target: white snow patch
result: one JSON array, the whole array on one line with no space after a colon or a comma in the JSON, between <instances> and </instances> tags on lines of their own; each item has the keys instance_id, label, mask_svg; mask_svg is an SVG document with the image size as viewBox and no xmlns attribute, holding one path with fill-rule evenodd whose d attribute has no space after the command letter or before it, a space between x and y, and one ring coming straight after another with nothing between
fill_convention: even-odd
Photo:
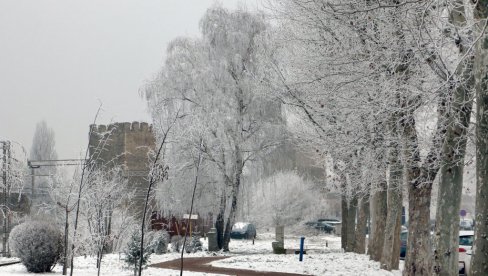
<instances>
[{"instance_id":1,"label":"white snow patch","mask_svg":"<svg viewBox=\"0 0 488 276\"><path fill-rule=\"evenodd\" d=\"M230 253L218 252L214 253L200 252L192 254L185 254L185 257L226 256L231 258L212 262L212 265L222 267L248 269L263 271L287 272L314 275L364 275L393 276L401 275L400 271L388 272L379 268L379 263L371 261L367 255L351 253L342 253L340 249L340 237L325 235L314 236L305 238L305 246L306 254L303 262L299 262L298 255L291 254L287 255L278 255L272 254L271 242L275 239L273 233L260 233L254 243L250 240L232 240L230 244ZM127 268L121 254L108 254L103 257L101 275L133 276L133 271ZM97 275L96 262L95 257L76 257L74 275L79 276L90 276ZM37 274L28 273L22 264L0 267L0 276L33 276ZM173 276L179 275L179 271L149 267L142 272L146 276L166 275ZM149 263L157 263L177 259L181 256L177 251L161 255L152 255ZM285 236L285 248L298 249L300 240L299 236ZM212 275L222 275L185 271L184 275L193 276ZM62 267L58 264L52 273L44 273L48 275L61 275ZM0 263L18 259L0 258ZM202 240L206 250L207 240Z\"/></svg>"}]
</instances>

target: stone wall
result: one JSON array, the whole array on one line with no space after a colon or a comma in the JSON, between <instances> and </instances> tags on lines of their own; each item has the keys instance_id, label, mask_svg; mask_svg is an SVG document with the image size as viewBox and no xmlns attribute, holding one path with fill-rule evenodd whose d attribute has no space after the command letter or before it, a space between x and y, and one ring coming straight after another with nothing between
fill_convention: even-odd
<instances>
[{"instance_id":1,"label":"stone wall","mask_svg":"<svg viewBox=\"0 0 488 276\"><path fill-rule=\"evenodd\" d=\"M124 122L107 125L90 125L89 150L90 158L96 160L97 165L112 168L119 165L123 170L123 174L128 180L128 189L135 189L136 193L134 201L132 203L136 214L142 210L148 185L148 181L147 177L149 172L150 162L149 153L155 149L155 138L152 130L152 126L145 122Z\"/></svg>"}]
</instances>

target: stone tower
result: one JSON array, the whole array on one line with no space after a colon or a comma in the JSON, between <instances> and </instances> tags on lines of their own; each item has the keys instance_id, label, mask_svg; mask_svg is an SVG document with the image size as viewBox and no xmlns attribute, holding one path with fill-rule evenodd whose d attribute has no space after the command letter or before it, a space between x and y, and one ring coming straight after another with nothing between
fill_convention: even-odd
<instances>
[{"instance_id":1,"label":"stone tower","mask_svg":"<svg viewBox=\"0 0 488 276\"><path fill-rule=\"evenodd\" d=\"M122 123L116 123L108 125L90 125L89 152L90 159L95 159L98 165L103 165L109 169L119 165L123 170L123 174L128 180L128 185L129 189L135 189L135 196L134 203L135 213L142 213L142 205L144 202L147 191L148 183L148 176L150 164L150 152L155 150L155 138L150 125L144 122L135 122L131 123L126 122Z\"/></svg>"}]
</instances>

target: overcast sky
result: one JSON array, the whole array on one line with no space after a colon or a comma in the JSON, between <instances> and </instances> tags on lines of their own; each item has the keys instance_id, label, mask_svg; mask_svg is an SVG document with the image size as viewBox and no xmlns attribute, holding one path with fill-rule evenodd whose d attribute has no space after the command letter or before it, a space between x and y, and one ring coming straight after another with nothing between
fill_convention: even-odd
<instances>
[{"instance_id":1,"label":"overcast sky","mask_svg":"<svg viewBox=\"0 0 488 276\"><path fill-rule=\"evenodd\" d=\"M62 0L0 0L0 139L12 139L22 144L29 151L36 123L44 119L56 133L56 146L59 158L77 158L87 142L88 131L100 101L104 104L99 123L130 121L150 121L145 104L139 95L139 88L159 70L164 60L164 53L168 42L178 36L197 36L199 32L198 22L207 8L214 4L214 0L83 0L76 1ZM223 0L223 6L233 9L237 6L238 0Z\"/></svg>"}]
</instances>

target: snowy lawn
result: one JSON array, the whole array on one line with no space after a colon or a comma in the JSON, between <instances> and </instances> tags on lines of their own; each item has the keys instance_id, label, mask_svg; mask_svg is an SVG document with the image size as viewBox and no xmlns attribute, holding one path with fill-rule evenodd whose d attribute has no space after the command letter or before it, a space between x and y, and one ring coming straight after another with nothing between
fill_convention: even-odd
<instances>
[{"instance_id":1,"label":"snowy lawn","mask_svg":"<svg viewBox=\"0 0 488 276\"><path fill-rule=\"evenodd\" d=\"M253 246L251 241L239 240L232 240L230 246L233 257L226 259L212 262L212 266L222 267L248 269L260 271L270 271L285 272L314 275L365 275L392 276L401 275L401 271L396 271L390 272L380 269L380 264L369 260L369 256L361 254L349 253L342 253L340 248L341 242L340 237L329 235L323 235L308 237L305 240L305 249L307 253L304 257L304 261L300 263L298 255L291 254L283 255L278 255L272 254L271 243L274 239L274 234L269 233L260 235ZM294 249L299 249L300 236L286 236L285 241L285 248Z\"/></svg>"},{"instance_id":2,"label":"snowy lawn","mask_svg":"<svg viewBox=\"0 0 488 276\"><path fill-rule=\"evenodd\" d=\"M119 254L108 254L104 256L101 272L101 275L134 276L133 270L127 269L124 261L119 259ZM47 275L62 275L62 266L57 265L54 269L53 273L42 273L40 274L28 273L25 267L21 264L9 265L11 266L0 267L0 276L24 276ZM75 260L75 269L73 274L79 276L97 276L96 261L95 257L77 257ZM150 276L160 276L162 275L175 276L179 275L179 271L165 269L153 268L149 267L143 271L143 275ZM162 262L178 258L179 256L176 252L163 255L156 255L152 256L151 261L153 263L158 262ZM195 273L185 271L183 275L196 276L200 276L204 275L213 276L218 274ZM203 252L198 254L191 254L197 256L209 256Z\"/></svg>"},{"instance_id":3,"label":"snowy lawn","mask_svg":"<svg viewBox=\"0 0 488 276\"><path fill-rule=\"evenodd\" d=\"M227 259L212 262L212 265L222 267L248 269L263 271L289 272L313 275L367 275L394 276L401 275L400 271L389 272L379 269L379 263L373 262L365 255L350 253L341 253L340 246L340 237L325 235L306 237L305 242L306 255L303 262L298 262L298 255L291 254L287 255L272 255L271 243L274 239L274 233L259 234L254 246L249 240L232 240L230 244L231 253L211 253L201 252L194 254L184 254L188 257L199 257L219 255L231 257ZM118 254L109 254L104 257L102 266L101 275L110 275L133 276L133 271L127 269L125 264ZM76 257L74 275L85 276L97 275L95 257ZM0 267L0 276L17 276L34 275L27 272L22 263L10 266ZM154 268L148 268L144 270L143 275L153 276L160 275L179 275L179 271ZM155 263L167 261L179 258L179 253L174 252L161 255L153 255L149 263ZM300 237L288 235L285 239L285 248L298 249ZM184 275L194 276L209 275L217 275L184 271ZM61 275L62 267L56 266L53 273L45 273L49 275ZM205 248L208 241L202 240Z\"/></svg>"}]
</instances>

